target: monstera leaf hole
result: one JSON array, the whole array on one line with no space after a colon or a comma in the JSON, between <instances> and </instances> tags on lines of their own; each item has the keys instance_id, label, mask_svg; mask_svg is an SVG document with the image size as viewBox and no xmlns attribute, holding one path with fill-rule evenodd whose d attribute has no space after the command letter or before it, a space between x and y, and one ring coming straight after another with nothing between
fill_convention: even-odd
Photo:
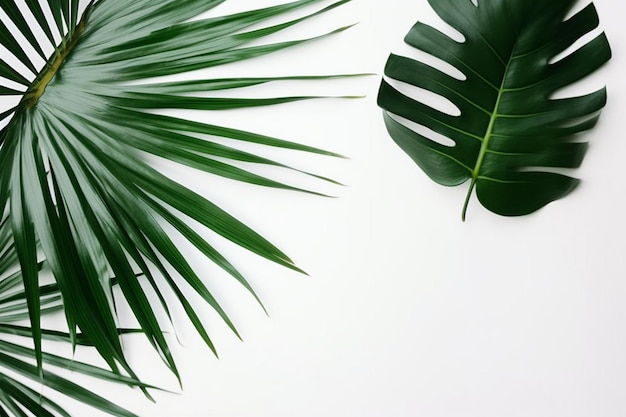
<instances>
[{"instance_id":1,"label":"monstera leaf hole","mask_svg":"<svg viewBox=\"0 0 626 417\"><path fill-rule=\"evenodd\" d=\"M460 217L464 220L474 191L481 204L491 211L506 216L525 215L569 194L580 181L571 177L571 171L580 165L588 146L579 135L594 126L606 101L606 89L601 86L590 88L587 77L609 60L611 53L607 39L599 27L599 19L594 5L573 0L558 0L548 3L539 1L477 0L428 0L438 20L428 24L421 20L414 25L405 38L405 53L393 53L388 59L378 99L388 131L393 139L432 180L443 185L454 186L470 182Z\"/></svg>"}]
</instances>

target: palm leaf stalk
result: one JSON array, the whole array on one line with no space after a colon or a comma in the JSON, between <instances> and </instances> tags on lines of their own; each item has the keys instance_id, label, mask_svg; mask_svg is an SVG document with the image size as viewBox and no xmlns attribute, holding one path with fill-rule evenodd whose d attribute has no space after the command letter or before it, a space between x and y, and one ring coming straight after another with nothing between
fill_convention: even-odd
<instances>
[{"instance_id":1,"label":"palm leaf stalk","mask_svg":"<svg viewBox=\"0 0 626 417\"><path fill-rule=\"evenodd\" d=\"M263 186L318 194L313 190L295 187L237 167L240 162L277 167L328 182L334 181L237 148L237 143L253 143L275 148L332 156L339 155L309 146L243 130L170 116L155 110L184 109L213 111L278 104L313 98L309 96L257 98L206 98L198 93L238 88L286 80L325 79L333 76L295 76L155 82L151 79L236 62L272 53L345 30L348 26L315 37L259 45L258 41L326 13L350 1L301 0L225 16L188 20L221 4L224 0L105 0L88 2L81 16L79 0L26 1L28 11L20 10L15 0L7 0L0 7L32 47L23 48L4 23L0 28L0 41L24 68L0 60L0 95L20 96L19 104L0 114L8 123L0 132L0 205L7 213L31 325L37 367L45 378L41 320L48 299L40 286L42 258L50 271L62 300L71 344L79 343L79 334L96 348L113 373L133 375L121 345L110 276L115 276L119 288L146 337L175 375L179 376L158 312L170 315L163 291L171 291L206 344L215 352L211 338L183 291L190 288L202 297L239 337L234 324L163 227L164 222L257 297L249 283L234 265L182 218L189 218L243 248L287 268L301 271L284 252L214 203L159 172L144 155L154 155L222 177ZM31 14L48 39L38 39L25 21ZM266 22L301 9L302 16L275 25ZM154 294L162 304L156 307L149 301ZM42 52L51 46L55 49L49 58ZM54 24L47 22L45 8L49 9ZM46 64L39 70L35 63L43 58Z\"/></svg>"},{"instance_id":2,"label":"palm leaf stalk","mask_svg":"<svg viewBox=\"0 0 626 417\"><path fill-rule=\"evenodd\" d=\"M449 187L470 182L462 213L463 221L474 189L481 204L494 213L509 216L525 215L569 194L580 181L567 175L570 169L580 166L588 146L577 135L595 126L606 101L606 88L575 97L555 98L555 94L592 73L611 58L611 49L603 31L590 40L583 38L599 26L599 18L592 2L568 17L576 2L572 0L535 1L517 0L479 0L476 5L470 0L428 0L434 11L466 39L460 43L422 22L417 22L404 39L408 45L448 63L461 73L461 77L412 59L391 54L384 69L388 80L396 80L427 91L447 100L456 107L457 114L434 108L421 99L414 99L401 92L386 80L381 83L378 101L384 112L387 128L394 141L436 182ZM419 131L410 129L391 115L407 119L425 128ZM451 140L453 144L444 143L431 132Z\"/></svg>"}]
</instances>

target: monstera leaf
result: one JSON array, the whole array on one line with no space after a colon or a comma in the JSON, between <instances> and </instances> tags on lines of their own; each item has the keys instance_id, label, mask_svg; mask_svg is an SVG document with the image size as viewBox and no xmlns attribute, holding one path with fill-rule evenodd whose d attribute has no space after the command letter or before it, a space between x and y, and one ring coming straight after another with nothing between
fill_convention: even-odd
<instances>
[{"instance_id":1,"label":"monstera leaf","mask_svg":"<svg viewBox=\"0 0 626 417\"><path fill-rule=\"evenodd\" d=\"M556 171L579 166L588 146L575 135L594 126L607 97L605 89L581 96L555 99L554 93L593 72L610 58L610 48L603 32L568 55L566 50L598 25L598 16L592 3L567 19L568 13L576 2L572 0L478 0L477 5L470 0L428 0L435 12L465 38L459 43L430 26L418 22L404 39L407 44L451 65L463 75L458 77L419 61L395 55L389 57L385 70L385 76L434 93L454 104L460 114L451 114L434 108L399 91L386 81L382 82L377 103L383 108L387 129L394 140L435 182L452 187L470 180L462 218L474 189L479 200L487 209L502 215L523 215L532 212L572 191L580 181ZM421 128L410 129L393 114L417 123ZM440 140L439 134L453 142Z\"/></svg>"},{"instance_id":2,"label":"monstera leaf","mask_svg":"<svg viewBox=\"0 0 626 417\"><path fill-rule=\"evenodd\" d=\"M302 96L254 98L219 97L219 91L281 81L332 78L328 76L293 76L205 79L189 77L182 81L163 77L250 59L294 46L341 31L346 27L310 38L267 43L266 38L335 9L349 1L301 0L234 14L194 18L222 4L226 0L106 0L83 2L76 0L3 0L0 4L0 41L3 47L0 59L0 95L13 104L0 112L0 211L8 214L6 232L20 271L10 282L20 281L31 327L35 365L28 370L46 382L52 375L43 368L48 358L41 343L47 336L40 323L50 297L42 289L42 264L51 275L66 318L69 341L75 345L86 339L97 350L115 375L127 375L129 385L137 384L122 348L116 313L119 302L126 301L145 335L175 375L179 374L163 330L172 307L165 299L177 299L193 326L212 350L216 351L201 318L185 294L195 290L237 335L236 327L172 238L186 239L211 261L228 273L255 297L253 289L232 262L223 255L214 242L202 236L196 223L241 247L282 266L300 271L286 254L256 232L209 200L161 173L153 161L158 157L229 179L269 187L315 193L255 173L254 167L268 166L324 182L334 181L243 149L240 144L334 156L338 155L305 145L239 129L172 116L170 109L215 111L285 103L311 98ZM0 400L15 416L21 415L3 388ZM120 291L112 291L112 276ZM9 363L0 355L0 367Z\"/></svg>"}]
</instances>

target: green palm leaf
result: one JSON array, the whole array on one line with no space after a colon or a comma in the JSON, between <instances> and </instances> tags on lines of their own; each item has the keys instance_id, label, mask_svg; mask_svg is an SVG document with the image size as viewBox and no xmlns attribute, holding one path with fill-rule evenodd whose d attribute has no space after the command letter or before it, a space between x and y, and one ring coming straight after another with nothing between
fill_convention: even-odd
<instances>
[{"instance_id":1,"label":"green palm leaf","mask_svg":"<svg viewBox=\"0 0 626 417\"><path fill-rule=\"evenodd\" d=\"M126 376L82 362L28 347L32 342L33 329L20 324L30 318L27 296L29 292L24 289L22 272L8 273L18 267L18 256L16 246L11 237L11 228L7 218L0 225L0 396L0 415L29 416L69 416L68 412L53 400L39 392L41 384L70 398L77 400L115 416L130 417L135 415L110 401L49 369L55 368L89 376L103 380L140 388L150 398L147 389L153 387L138 380L135 375ZM60 292L56 283L38 287L40 311L42 316L63 310L63 306ZM70 334L64 332L40 329L39 336L45 340L64 343L71 348ZM88 346L92 343L79 333L75 340L76 344ZM46 262L38 262L36 268L36 272L47 271ZM119 329L121 334L131 331Z\"/></svg>"},{"instance_id":2,"label":"green palm leaf","mask_svg":"<svg viewBox=\"0 0 626 417\"><path fill-rule=\"evenodd\" d=\"M188 218L257 255L300 272L285 252L206 198L160 173L145 156L153 155L229 179L281 189L319 193L280 182L236 166L240 162L277 167L326 182L334 181L237 148L237 143L248 142L275 148L334 156L339 155L305 145L229 127L177 118L154 110L173 109L218 110L273 105L312 98L308 96L256 98L206 98L198 93L246 87L277 81L333 78L329 76L297 76L238 78L180 81L154 81L155 78L239 61L275 52L347 29L343 28L311 38L259 44L263 39L349 2L341 1L300 0L233 15L188 20L219 5L225 0L91 0L80 17L78 1L26 1L30 13L49 40L36 39L16 1L8 0L0 6L36 53L29 55L5 26L0 27L0 41L25 68L0 59L0 94L21 96L16 106L0 114L8 123L0 132L0 207L9 212L9 230L15 241L15 255L19 261L38 368L46 380L42 340L46 335L39 322L47 300L40 287L42 258L53 277L62 301L71 343L78 344L80 335L94 346L115 374L132 374L121 345L111 281L112 275L145 335L174 374L179 375L158 313L170 314L164 293L170 290L179 301L192 324L214 352L213 341L183 292L189 288L199 294L237 335L235 325L165 230L166 223L256 296L252 288L235 266L183 219ZM50 42L55 49L40 72L33 67ZM276 18L302 9L299 17L275 24ZM149 301L153 294L162 302L159 307ZM51 9L52 25L46 19L46 8Z\"/></svg>"},{"instance_id":3,"label":"green palm leaf","mask_svg":"<svg viewBox=\"0 0 626 417\"><path fill-rule=\"evenodd\" d=\"M463 218L474 187L480 203L493 212L504 215L524 215L566 195L576 187L578 180L554 171L558 169L579 167L587 147L574 135L594 126L606 101L605 88L579 97L553 99L555 92L590 74L610 58L610 49L604 32L563 58L557 57L598 25L598 16L592 3L565 20L575 1L479 0L476 6L469 0L434 0L429 2L440 17L463 35L465 42L458 42L429 26L418 22L404 39L407 44L451 65L463 74L462 79L418 61L395 55L390 56L385 71L387 77L421 88L449 100L460 111L459 115L443 112L405 95L386 81L382 81L378 102L383 109L388 130L395 142L436 182L452 187L470 180ZM416 132L393 118L392 113L429 129ZM453 140L453 146L440 142L432 132Z\"/></svg>"}]
</instances>

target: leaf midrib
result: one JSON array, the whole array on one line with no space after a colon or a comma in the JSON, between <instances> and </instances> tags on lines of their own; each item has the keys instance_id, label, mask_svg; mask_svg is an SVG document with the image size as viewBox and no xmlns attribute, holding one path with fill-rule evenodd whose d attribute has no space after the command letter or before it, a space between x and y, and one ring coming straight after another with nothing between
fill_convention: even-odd
<instances>
[{"instance_id":1,"label":"leaf midrib","mask_svg":"<svg viewBox=\"0 0 626 417\"><path fill-rule=\"evenodd\" d=\"M461 216L464 222L469 202L479 176L485 157L488 152L489 141L493 135L493 131L496 121L499 116L498 112L503 94L507 91L505 86L509 69L514 56L515 44L512 49L505 67L501 83L498 89L498 93L494 108L490 115L489 123L481 144L476 163L472 172L471 181L464 203Z\"/></svg>"}]
</instances>

